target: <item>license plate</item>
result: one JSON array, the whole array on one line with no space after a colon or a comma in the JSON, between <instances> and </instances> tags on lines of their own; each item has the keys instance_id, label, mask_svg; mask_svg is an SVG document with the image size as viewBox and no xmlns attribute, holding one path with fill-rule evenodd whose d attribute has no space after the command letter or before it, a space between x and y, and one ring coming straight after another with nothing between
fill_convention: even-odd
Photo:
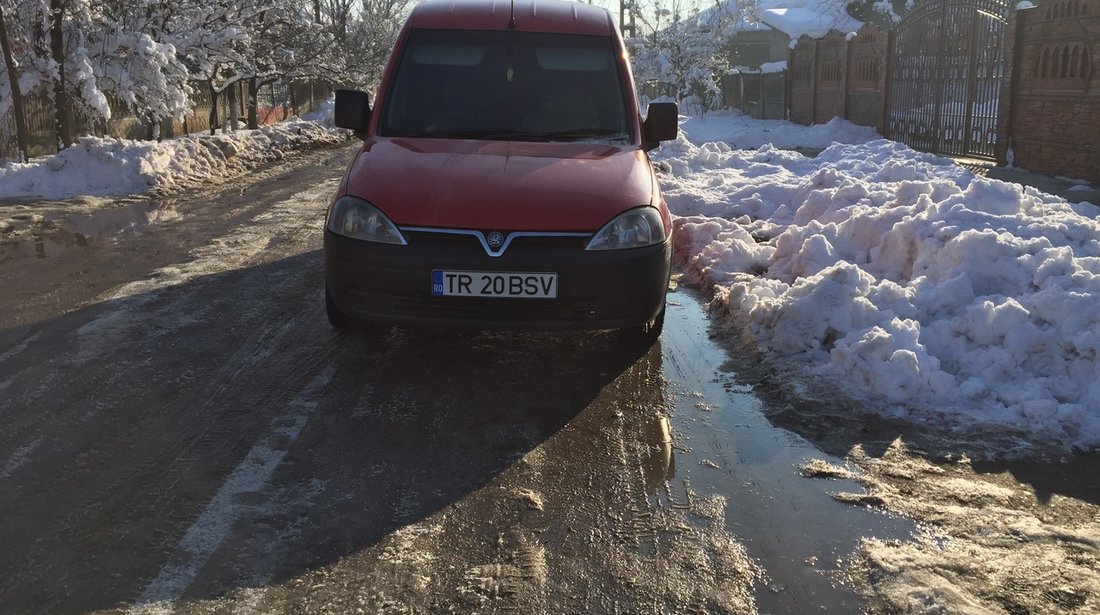
<instances>
[{"instance_id":1,"label":"license plate","mask_svg":"<svg viewBox=\"0 0 1100 615\"><path fill-rule=\"evenodd\" d=\"M556 298L557 290L557 273L492 272L432 270L432 296L443 296L495 297L510 298L542 298L547 299Z\"/></svg>"}]
</instances>

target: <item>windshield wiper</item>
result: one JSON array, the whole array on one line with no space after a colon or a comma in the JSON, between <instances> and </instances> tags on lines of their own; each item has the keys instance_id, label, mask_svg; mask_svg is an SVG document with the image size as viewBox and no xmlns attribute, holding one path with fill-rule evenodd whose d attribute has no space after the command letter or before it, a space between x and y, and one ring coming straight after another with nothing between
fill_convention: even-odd
<instances>
[{"instance_id":1,"label":"windshield wiper","mask_svg":"<svg viewBox=\"0 0 1100 615\"><path fill-rule=\"evenodd\" d=\"M455 131L429 131L411 132L399 136L411 138L466 139L485 140L506 140L544 142L565 141L578 141L590 139L629 139L629 135L617 130L577 130L546 132L518 131L465 130Z\"/></svg>"},{"instance_id":2,"label":"windshield wiper","mask_svg":"<svg viewBox=\"0 0 1100 615\"><path fill-rule=\"evenodd\" d=\"M410 131L399 136L409 138L467 139L488 140L528 140L537 139L539 135L529 132L521 132L513 131L509 132L478 129L480 130L451 130L429 131Z\"/></svg>"},{"instance_id":3,"label":"windshield wiper","mask_svg":"<svg viewBox=\"0 0 1100 615\"><path fill-rule=\"evenodd\" d=\"M538 133L537 137L541 140L554 141L579 141L591 139L612 139L616 138L625 139L629 139L628 135L619 130L601 129L586 129L582 130L571 130L550 132Z\"/></svg>"}]
</instances>

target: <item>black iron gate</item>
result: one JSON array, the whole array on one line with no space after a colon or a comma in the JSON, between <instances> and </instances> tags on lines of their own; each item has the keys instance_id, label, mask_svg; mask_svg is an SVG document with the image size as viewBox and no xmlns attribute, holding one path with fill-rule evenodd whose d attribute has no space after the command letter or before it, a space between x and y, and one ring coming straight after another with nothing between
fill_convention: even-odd
<instances>
[{"instance_id":1,"label":"black iron gate","mask_svg":"<svg viewBox=\"0 0 1100 615\"><path fill-rule=\"evenodd\" d=\"M888 124L889 138L906 143L913 148L940 154L992 158L996 156L999 101L1005 66L1002 44L1010 4L1004 0L926 0L915 7L894 29L891 39L891 73L889 81Z\"/></svg>"}]
</instances>

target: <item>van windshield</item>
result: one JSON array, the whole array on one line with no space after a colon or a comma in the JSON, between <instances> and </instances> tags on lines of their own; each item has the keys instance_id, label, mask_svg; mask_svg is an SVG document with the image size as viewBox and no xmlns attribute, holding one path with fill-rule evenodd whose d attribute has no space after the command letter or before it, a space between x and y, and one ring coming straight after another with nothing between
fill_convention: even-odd
<instances>
[{"instance_id":1,"label":"van windshield","mask_svg":"<svg viewBox=\"0 0 1100 615\"><path fill-rule=\"evenodd\" d=\"M537 141L598 141L629 144L630 132L621 75L610 37L543 33L415 29L410 32L384 106L379 132L382 136Z\"/></svg>"}]
</instances>

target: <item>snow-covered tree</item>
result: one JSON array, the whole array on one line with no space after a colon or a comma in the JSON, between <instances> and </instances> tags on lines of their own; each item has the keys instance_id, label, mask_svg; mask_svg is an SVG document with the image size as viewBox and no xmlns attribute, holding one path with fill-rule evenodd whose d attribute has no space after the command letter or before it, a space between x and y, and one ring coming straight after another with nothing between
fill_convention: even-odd
<instances>
[{"instance_id":1,"label":"snow-covered tree","mask_svg":"<svg viewBox=\"0 0 1100 615\"><path fill-rule=\"evenodd\" d=\"M80 0L0 0L21 18L5 21L7 37L14 40L13 54L22 96L47 95L54 110L57 141L62 147L73 142L80 124L86 129L111 119L112 112L108 97L113 95L136 117L151 127L163 120L181 116L191 109L187 69L179 60L173 46L157 40L153 33L144 31L153 15L165 5L150 4L141 12L117 0L100 1Z\"/></svg>"},{"instance_id":2,"label":"snow-covered tree","mask_svg":"<svg viewBox=\"0 0 1100 615\"><path fill-rule=\"evenodd\" d=\"M361 0L359 11L351 16L347 25L347 36L341 43L338 73L334 78L335 82L364 89L374 89L380 81L387 60L392 50L411 0Z\"/></svg>"},{"instance_id":3,"label":"snow-covered tree","mask_svg":"<svg viewBox=\"0 0 1100 615\"><path fill-rule=\"evenodd\" d=\"M98 88L104 93L117 99L156 136L157 128L163 121L180 118L190 111L192 90L189 84L189 72L177 53L176 46L165 40L165 25L171 18L172 6L166 3L143 3L132 0L101 0L94 4L90 14L92 27L87 34L91 65L96 75Z\"/></svg>"},{"instance_id":4,"label":"snow-covered tree","mask_svg":"<svg viewBox=\"0 0 1100 615\"><path fill-rule=\"evenodd\" d=\"M743 21L748 5L730 0L712 0L712 4L701 10L699 5L675 0L669 3L662 3L647 9L637 4L632 4L636 22L641 24L644 31L629 41L636 78L642 82L652 81L672 84L676 89L678 99L696 98L705 112L722 104L721 76L729 66L729 58L725 48L732 23Z\"/></svg>"},{"instance_id":5,"label":"snow-covered tree","mask_svg":"<svg viewBox=\"0 0 1100 615\"><path fill-rule=\"evenodd\" d=\"M309 3L287 3L273 0L0 0L0 23L5 58L0 64L0 117L10 113L27 98L46 99L54 111L58 147L70 145L81 131L99 131L120 107L149 128L149 136L157 136L159 127L165 120L180 119L193 110L196 89L207 89L213 97L211 127L218 127L217 98L224 93L233 98L241 81L249 84L250 125L255 125L255 93L266 83L316 77L338 83L366 88L377 81L405 14L409 0L313 0Z\"/></svg>"},{"instance_id":6,"label":"snow-covered tree","mask_svg":"<svg viewBox=\"0 0 1100 615\"><path fill-rule=\"evenodd\" d=\"M7 102L0 105L6 107L13 104L12 69L16 72L21 96L48 95L55 111L55 133L60 146L66 146L75 140L77 115L91 120L108 119L111 113L106 97L100 87L89 46L96 41L88 37L94 30L91 6L89 0L1 0L6 15L18 15L16 19L5 19L5 34L9 41L12 68L5 62L2 82L6 82L3 97Z\"/></svg>"},{"instance_id":7,"label":"snow-covered tree","mask_svg":"<svg viewBox=\"0 0 1100 615\"><path fill-rule=\"evenodd\" d=\"M853 0L846 5L847 14L864 23L871 24L883 31L888 30L900 21L901 17L914 7L914 0Z\"/></svg>"},{"instance_id":8,"label":"snow-covered tree","mask_svg":"<svg viewBox=\"0 0 1100 615\"><path fill-rule=\"evenodd\" d=\"M0 84L0 118L11 112L14 116L14 123L16 131L17 150L17 160L21 162L27 160L28 146L28 134L26 126L26 117L23 104L22 89L19 78L18 63L16 59L12 40L8 33L6 10L11 10L0 1L0 53L3 57L7 80L4 84Z\"/></svg>"},{"instance_id":9,"label":"snow-covered tree","mask_svg":"<svg viewBox=\"0 0 1100 615\"><path fill-rule=\"evenodd\" d=\"M254 59L251 66L253 70L249 77L248 123L250 128L257 127L257 99L259 88L277 81L287 82L299 78L319 78L331 80L338 76L340 63L337 56L341 48L331 31L318 22L307 11L294 7L277 7L263 14L263 19L256 27L254 38Z\"/></svg>"}]
</instances>

